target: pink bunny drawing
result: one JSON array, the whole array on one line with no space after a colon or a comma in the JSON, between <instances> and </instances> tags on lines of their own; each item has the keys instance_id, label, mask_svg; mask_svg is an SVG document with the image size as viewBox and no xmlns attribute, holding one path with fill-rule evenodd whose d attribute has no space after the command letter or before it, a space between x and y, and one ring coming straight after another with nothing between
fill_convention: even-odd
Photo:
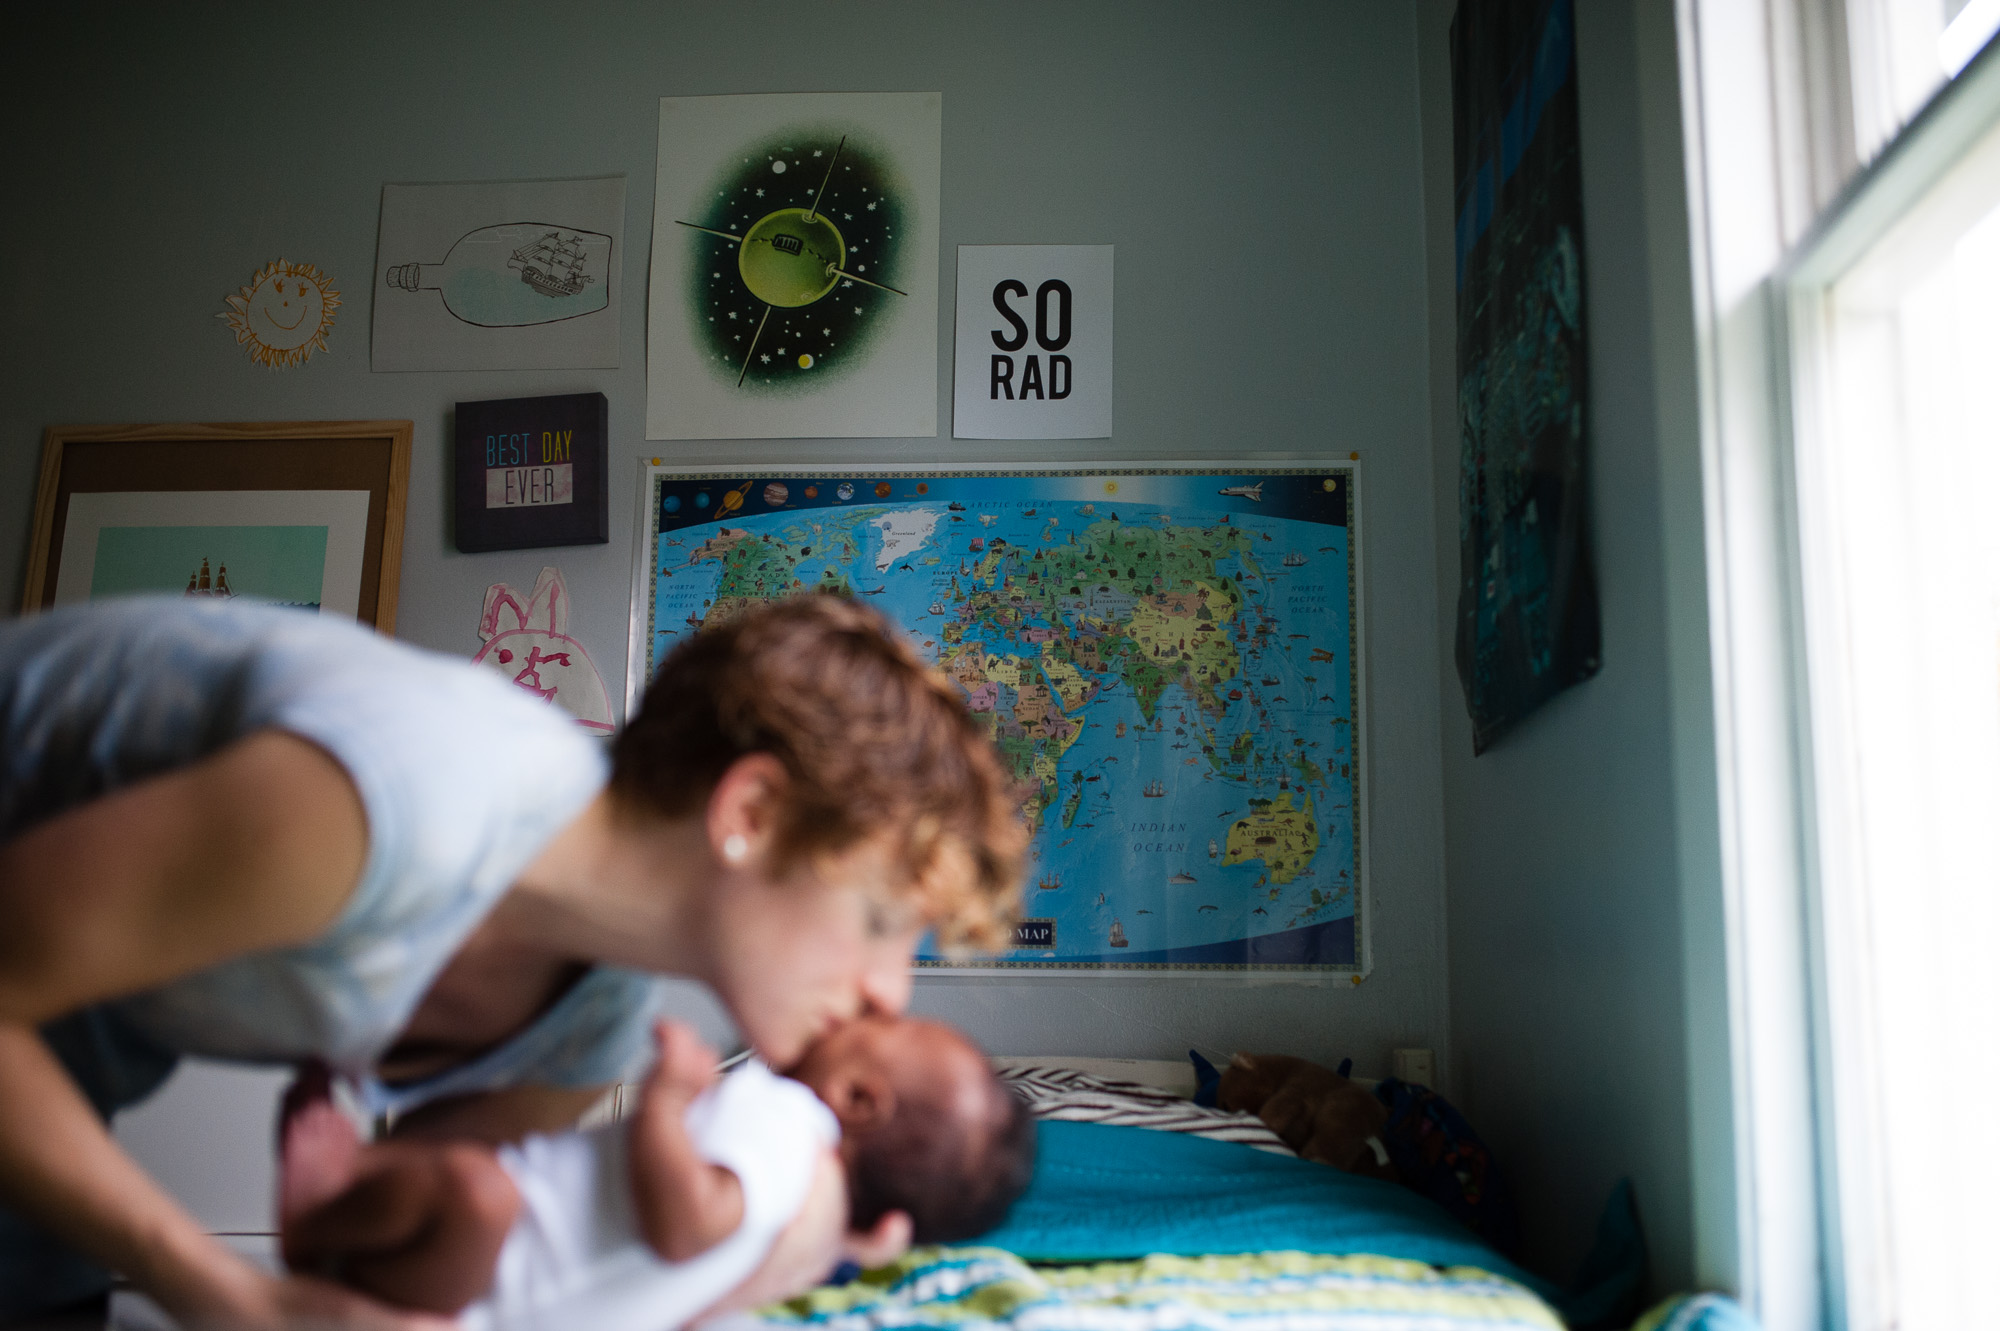
<instances>
[{"instance_id":1,"label":"pink bunny drawing","mask_svg":"<svg viewBox=\"0 0 2000 1331\"><path fill-rule=\"evenodd\" d=\"M607 734L614 730L606 686L583 644L566 634L569 599L562 573L554 567L544 567L526 604L517 590L505 584L491 584L485 595L479 631L486 644L472 660L498 671L519 687L574 714L583 728Z\"/></svg>"}]
</instances>

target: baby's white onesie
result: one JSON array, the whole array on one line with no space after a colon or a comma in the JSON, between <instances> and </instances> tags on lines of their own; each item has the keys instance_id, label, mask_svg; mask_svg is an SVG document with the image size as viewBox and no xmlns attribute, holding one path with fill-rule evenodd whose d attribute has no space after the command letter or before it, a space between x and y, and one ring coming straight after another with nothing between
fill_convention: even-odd
<instances>
[{"instance_id":1,"label":"baby's white onesie","mask_svg":"<svg viewBox=\"0 0 2000 1331\"><path fill-rule=\"evenodd\" d=\"M657 1257L640 1236L632 1195L626 1122L587 1131L534 1137L499 1152L500 1161L520 1191L523 1209L501 1250L491 1291L459 1316L465 1331L534 1331L588 1327L592 1331L673 1331L729 1293L759 1266L779 1233L802 1208L822 1150L839 1141L839 1124L810 1089L751 1060L726 1076L691 1103L685 1121L698 1155L731 1170L742 1184L744 1219L731 1236L687 1262L671 1263Z\"/></svg>"}]
</instances>

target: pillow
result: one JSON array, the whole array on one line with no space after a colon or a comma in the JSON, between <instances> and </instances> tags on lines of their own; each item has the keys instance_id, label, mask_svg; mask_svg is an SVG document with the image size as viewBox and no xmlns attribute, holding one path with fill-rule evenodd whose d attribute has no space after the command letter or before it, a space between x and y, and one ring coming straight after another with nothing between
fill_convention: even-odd
<instances>
[{"instance_id":1,"label":"pillow","mask_svg":"<svg viewBox=\"0 0 2000 1331\"><path fill-rule=\"evenodd\" d=\"M1111 1080L1057 1065L1015 1065L997 1070L999 1077L1023 1097L1035 1118L1167 1131L1250 1146L1261 1151L1288 1156L1295 1155L1256 1115L1200 1106L1164 1088Z\"/></svg>"}]
</instances>

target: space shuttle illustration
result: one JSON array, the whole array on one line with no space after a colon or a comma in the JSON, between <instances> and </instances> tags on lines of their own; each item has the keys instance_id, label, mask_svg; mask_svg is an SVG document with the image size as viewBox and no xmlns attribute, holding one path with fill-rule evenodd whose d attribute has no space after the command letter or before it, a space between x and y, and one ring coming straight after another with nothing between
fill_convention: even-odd
<instances>
[{"instance_id":1,"label":"space shuttle illustration","mask_svg":"<svg viewBox=\"0 0 2000 1331\"><path fill-rule=\"evenodd\" d=\"M1257 502L1261 502L1262 481L1254 485L1235 486L1222 488L1218 492L1221 496L1239 497L1246 498Z\"/></svg>"}]
</instances>

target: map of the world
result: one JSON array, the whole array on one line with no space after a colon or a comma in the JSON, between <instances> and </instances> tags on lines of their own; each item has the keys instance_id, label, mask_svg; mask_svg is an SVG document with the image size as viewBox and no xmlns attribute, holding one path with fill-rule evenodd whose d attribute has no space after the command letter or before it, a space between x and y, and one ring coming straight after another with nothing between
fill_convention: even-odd
<instances>
[{"instance_id":1,"label":"map of the world","mask_svg":"<svg viewBox=\"0 0 2000 1331\"><path fill-rule=\"evenodd\" d=\"M865 599L908 633L923 655L953 679L1025 790L1035 840L1022 920L1006 955L970 960L921 951L918 964L980 970L1191 970L1365 972L1367 956L1355 465L1344 462L1233 473L1210 469L758 473L649 467L632 680L643 681L680 639L748 604L822 589Z\"/></svg>"}]
</instances>

